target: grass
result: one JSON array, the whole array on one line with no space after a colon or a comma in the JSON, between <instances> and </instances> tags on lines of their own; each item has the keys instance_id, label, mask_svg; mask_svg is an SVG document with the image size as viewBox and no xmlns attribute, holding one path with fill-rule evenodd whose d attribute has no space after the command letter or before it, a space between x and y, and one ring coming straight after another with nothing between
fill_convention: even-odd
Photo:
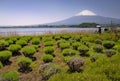
<instances>
[{"instance_id":1,"label":"grass","mask_svg":"<svg viewBox=\"0 0 120 81\"><path fill-rule=\"evenodd\" d=\"M30 66L32 69L33 70L27 73L23 73L18 71L19 67L17 63L17 60L22 57L26 57L21 51L19 56L13 56L9 58L10 64L8 65L4 65L4 66L0 68L0 75L8 72L14 70L20 73L19 77L20 81L41 81L42 77L40 73L39 72L39 68L44 62L41 58L45 53L45 48L50 46L48 45L47 47L45 44L46 42L49 43L49 41L52 42L52 46L54 49L54 56L52 62L53 63L60 66L61 68L61 72L56 74L51 77L50 78L48 81L119 81L120 79L119 74L120 76L120 71L119 73L120 67L120 59L119 61L120 55L118 49L120 42L119 43L120 32L118 32L118 36L117 37L111 32L104 32L101 34L86 33L82 33L76 32L78 33L66 33L57 34L51 35L53 34L48 35L34 36L30 36L26 38L25 36L16 36L4 37L0 37L0 41L4 41L3 40L9 43L8 47L7 45L3 50L0 51L8 50L8 48L10 45L18 43L19 40L23 40L23 37L27 42L27 44L24 44L22 48L26 46L29 46L34 45L33 41L32 43L31 41L36 38L33 37L40 38L39 41L37 39L37 43L35 43L36 46L34 46L38 48L34 48L37 50L33 56L36 60L32 62ZM115 42L115 46L110 50L114 50L116 53L116 54L110 57L107 57L104 51L107 49L101 44L103 47L103 52L97 53L94 49L95 44L96 46L96 40L99 39L103 41L111 41ZM69 73L69 68L67 64L70 59L75 57L84 58L85 62L84 70L80 73L76 72L71 73L70 71ZM65 49L67 49L76 50L77 54L76 56L71 56L67 57L62 54L63 50L61 47L65 47ZM78 47L83 46L82 45L86 46L89 50L87 54L89 54L89 56L81 56ZM91 58L95 59L95 61L91 61ZM60 45L59 47L58 45L58 41ZM68 52L68 54L71 54L71 52ZM9 42L14 41L11 43ZM12 41L7 41L10 40ZM34 41L36 42L35 39ZM78 44L80 45L77 45Z\"/></svg>"}]
</instances>

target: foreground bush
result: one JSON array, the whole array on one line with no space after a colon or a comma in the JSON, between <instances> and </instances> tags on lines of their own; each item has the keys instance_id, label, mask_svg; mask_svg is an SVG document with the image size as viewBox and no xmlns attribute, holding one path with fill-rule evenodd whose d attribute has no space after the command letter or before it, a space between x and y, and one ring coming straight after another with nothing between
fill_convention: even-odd
<instances>
[{"instance_id":1,"label":"foreground bush","mask_svg":"<svg viewBox=\"0 0 120 81\"><path fill-rule=\"evenodd\" d=\"M89 37L82 37L81 41L83 44L87 42L90 42L91 40L91 38Z\"/></svg>"},{"instance_id":2,"label":"foreground bush","mask_svg":"<svg viewBox=\"0 0 120 81\"><path fill-rule=\"evenodd\" d=\"M12 40L7 40L7 41L9 44L10 45L14 43L14 41Z\"/></svg>"},{"instance_id":3,"label":"foreground bush","mask_svg":"<svg viewBox=\"0 0 120 81\"><path fill-rule=\"evenodd\" d=\"M75 72L76 73L69 73L65 72L59 73L51 77L48 81L59 81L57 80L62 81L119 81L120 79L120 75L119 77L120 73L120 70L119 72L120 68L120 59L119 61L120 57L120 54L117 54L115 55L110 58L106 57L107 56L102 55L102 57L97 59L96 62L90 62L86 63L88 61L85 61L86 66L85 65L85 70L83 72L79 73Z\"/></svg>"},{"instance_id":4,"label":"foreground bush","mask_svg":"<svg viewBox=\"0 0 120 81\"><path fill-rule=\"evenodd\" d=\"M95 42L97 44L102 44L102 40L100 39L96 39Z\"/></svg>"},{"instance_id":5,"label":"foreground bush","mask_svg":"<svg viewBox=\"0 0 120 81\"><path fill-rule=\"evenodd\" d=\"M70 71L75 72L75 71L79 72L83 70L82 66L84 65L84 59L82 58L72 58L68 64L70 69Z\"/></svg>"},{"instance_id":6,"label":"foreground bush","mask_svg":"<svg viewBox=\"0 0 120 81\"><path fill-rule=\"evenodd\" d=\"M44 48L44 52L47 54L53 54L54 52L54 47L50 46Z\"/></svg>"},{"instance_id":7,"label":"foreground bush","mask_svg":"<svg viewBox=\"0 0 120 81\"><path fill-rule=\"evenodd\" d=\"M5 50L6 48L9 44L9 43L3 40L0 40L0 50Z\"/></svg>"},{"instance_id":8,"label":"foreground bush","mask_svg":"<svg viewBox=\"0 0 120 81\"><path fill-rule=\"evenodd\" d=\"M32 47L36 49L36 51L39 51L39 46L37 45L29 45Z\"/></svg>"},{"instance_id":9,"label":"foreground bush","mask_svg":"<svg viewBox=\"0 0 120 81\"><path fill-rule=\"evenodd\" d=\"M52 41L52 37L48 36L47 36L43 38L43 42Z\"/></svg>"},{"instance_id":10,"label":"foreground bush","mask_svg":"<svg viewBox=\"0 0 120 81\"><path fill-rule=\"evenodd\" d=\"M21 46L20 45L12 44L14 45L10 45L8 48L8 50L12 52L13 54L17 54L21 48Z\"/></svg>"},{"instance_id":11,"label":"foreground bush","mask_svg":"<svg viewBox=\"0 0 120 81\"><path fill-rule=\"evenodd\" d=\"M16 71L9 71L9 72L1 74L0 77L0 81L19 81L19 73Z\"/></svg>"},{"instance_id":12,"label":"foreground bush","mask_svg":"<svg viewBox=\"0 0 120 81\"><path fill-rule=\"evenodd\" d=\"M82 37L83 36L77 35L75 35L71 38L73 39L79 42L80 42L80 41Z\"/></svg>"},{"instance_id":13,"label":"foreground bush","mask_svg":"<svg viewBox=\"0 0 120 81\"><path fill-rule=\"evenodd\" d=\"M76 73L67 74L69 73L59 73L51 77L48 81L112 81L108 79L107 79L105 75L103 74L104 75L90 73L86 73L82 72L84 73L80 73L74 72Z\"/></svg>"},{"instance_id":14,"label":"foreground bush","mask_svg":"<svg viewBox=\"0 0 120 81\"><path fill-rule=\"evenodd\" d=\"M0 61L0 68L4 67L3 66L3 65Z\"/></svg>"},{"instance_id":15,"label":"foreground bush","mask_svg":"<svg viewBox=\"0 0 120 81\"><path fill-rule=\"evenodd\" d=\"M70 43L60 43L60 47L62 50L68 48L70 48Z\"/></svg>"},{"instance_id":16,"label":"foreground bush","mask_svg":"<svg viewBox=\"0 0 120 81\"><path fill-rule=\"evenodd\" d=\"M40 40L39 38L33 38L31 41L32 44L37 45L39 44Z\"/></svg>"},{"instance_id":17,"label":"foreground bush","mask_svg":"<svg viewBox=\"0 0 120 81\"><path fill-rule=\"evenodd\" d=\"M51 41L46 41L48 42L44 42L44 46L53 46L53 42Z\"/></svg>"},{"instance_id":18,"label":"foreground bush","mask_svg":"<svg viewBox=\"0 0 120 81\"><path fill-rule=\"evenodd\" d=\"M56 41L61 39L62 38L58 35L57 35L53 37Z\"/></svg>"},{"instance_id":19,"label":"foreground bush","mask_svg":"<svg viewBox=\"0 0 120 81\"><path fill-rule=\"evenodd\" d=\"M104 47L108 49L114 48L112 47L116 44L115 43L114 41L104 41L103 44Z\"/></svg>"},{"instance_id":20,"label":"foreground bush","mask_svg":"<svg viewBox=\"0 0 120 81\"><path fill-rule=\"evenodd\" d=\"M22 53L27 57L32 57L36 52L35 48L31 46L25 46L27 47L23 47L21 50Z\"/></svg>"},{"instance_id":21,"label":"foreground bush","mask_svg":"<svg viewBox=\"0 0 120 81\"><path fill-rule=\"evenodd\" d=\"M109 57L110 57L116 54L116 51L111 49L107 50L105 50L105 54Z\"/></svg>"},{"instance_id":22,"label":"foreground bush","mask_svg":"<svg viewBox=\"0 0 120 81\"><path fill-rule=\"evenodd\" d=\"M100 56L100 54L96 53L93 54L93 56L92 54L90 58L91 62L95 62Z\"/></svg>"},{"instance_id":23,"label":"foreground bush","mask_svg":"<svg viewBox=\"0 0 120 81\"><path fill-rule=\"evenodd\" d=\"M103 49L102 45L96 45L92 48L97 52L98 52L98 53L103 51Z\"/></svg>"},{"instance_id":24,"label":"foreground bush","mask_svg":"<svg viewBox=\"0 0 120 81\"><path fill-rule=\"evenodd\" d=\"M80 57L76 55L74 56L66 56L64 57L64 61L68 64L72 58Z\"/></svg>"},{"instance_id":25,"label":"foreground bush","mask_svg":"<svg viewBox=\"0 0 120 81\"><path fill-rule=\"evenodd\" d=\"M116 45L112 48L116 50L120 53L120 45L118 45L120 44Z\"/></svg>"},{"instance_id":26,"label":"foreground bush","mask_svg":"<svg viewBox=\"0 0 120 81\"><path fill-rule=\"evenodd\" d=\"M62 35L62 38L66 40L70 39L71 37L72 36L65 34L67 35Z\"/></svg>"},{"instance_id":27,"label":"foreground bush","mask_svg":"<svg viewBox=\"0 0 120 81\"><path fill-rule=\"evenodd\" d=\"M42 60L46 63L54 61L53 60L53 56L51 55L46 54L42 56Z\"/></svg>"},{"instance_id":28,"label":"foreground bush","mask_svg":"<svg viewBox=\"0 0 120 81\"><path fill-rule=\"evenodd\" d=\"M14 41L13 42L13 44L19 39L16 37L10 37L9 41L10 40Z\"/></svg>"},{"instance_id":29,"label":"foreground bush","mask_svg":"<svg viewBox=\"0 0 120 81\"><path fill-rule=\"evenodd\" d=\"M82 45L78 47L78 49L80 53L80 55L86 55L89 50L89 48L87 47L88 46Z\"/></svg>"},{"instance_id":30,"label":"foreground bush","mask_svg":"<svg viewBox=\"0 0 120 81\"><path fill-rule=\"evenodd\" d=\"M9 51L1 51L0 54L0 61L4 64L9 61L9 59L12 55L13 54Z\"/></svg>"},{"instance_id":31,"label":"foreground bush","mask_svg":"<svg viewBox=\"0 0 120 81\"><path fill-rule=\"evenodd\" d=\"M77 50L80 45L80 43L78 42L74 42L76 43L72 43L73 49Z\"/></svg>"},{"instance_id":32,"label":"foreground bush","mask_svg":"<svg viewBox=\"0 0 120 81\"><path fill-rule=\"evenodd\" d=\"M73 39L69 39L70 46L71 45L73 45L73 43L77 43L77 41Z\"/></svg>"},{"instance_id":33,"label":"foreground bush","mask_svg":"<svg viewBox=\"0 0 120 81\"><path fill-rule=\"evenodd\" d=\"M43 81L44 80L48 80L49 78L57 73L59 73L61 70L59 66L52 63L48 63L41 65L39 69L40 74L41 73Z\"/></svg>"},{"instance_id":34,"label":"foreground bush","mask_svg":"<svg viewBox=\"0 0 120 81\"><path fill-rule=\"evenodd\" d=\"M31 70L30 65L32 62L33 61L29 58L25 57L20 57L22 58L19 58L17 62L19 67L20 67L19 71L22 72L29 72Z\"/></svg>"},{"instance_id":35,"label":"foreground bush","mask_svg":"<svg viewBox=\"0 0 120 81\"><path fill-rule=\"evenodd\" d=\"M77 51L72 49L64 49L62 52L63 55L66 56L73 56L77 54Z\"/></svg>"},{"instance_id":36,"label":"foreground bush","mask_svg":"<svg viewBox=\"0 0 120 81\"><path fill-rule=\"evenodd\" d=\"M57 42L57 46L60 47L60 43L65 43L67 41L65 40L58 40Z\"/></svg>"},{"instance_id":37,"label":"foreground bush","mask_svg":"<svg viewBox=\"0 0 120 81\"><path fill-rule=\"evenodd\" d=\"M32 39L31 38L30 36L24 36L19 39L21 40L26 40L24 41L28 42Z\"/></svg>"},{"instance_id":38,"label":"foreground bush","mask_svg":"<svg viewBox=\"0 0 120 81\"><path fill-rule=\"evenodd\" d=\"M22 47L28 44L27 43L25 40L19 40L15 42L17 43L16 44L23 46Z\"/></svg>"}]
</instances>

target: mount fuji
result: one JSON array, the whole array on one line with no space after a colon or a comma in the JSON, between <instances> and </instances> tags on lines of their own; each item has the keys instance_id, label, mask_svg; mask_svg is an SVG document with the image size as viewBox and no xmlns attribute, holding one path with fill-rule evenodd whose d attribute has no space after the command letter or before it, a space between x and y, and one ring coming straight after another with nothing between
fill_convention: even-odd
<instances>
[{"instance_id":1,"label":"mount fuji","mask_svg":"<svg viewBox=\"0 0 120 81\"><path fill-rule=\"evenodd\" d=\"M49 25L77 25L83 23L87 23L85 22L90 23L104 24L110 24L112 20L115 24L120 24L120 19L113 18L100 16L89 10L84 10L79 13L75 15L74 16L64 20L51 23L46 24Z\"/></svg>"}]
</instances>

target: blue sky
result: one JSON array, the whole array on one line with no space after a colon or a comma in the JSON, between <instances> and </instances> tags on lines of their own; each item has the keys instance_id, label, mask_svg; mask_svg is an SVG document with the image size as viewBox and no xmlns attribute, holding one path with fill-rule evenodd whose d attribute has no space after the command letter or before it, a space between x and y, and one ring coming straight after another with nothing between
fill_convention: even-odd
<instances>
[{"instance_id":1,"label":"blue sky","mask_svg":"<svg viewBox=\"0 0 120 81\"><path fill-rule=\"evenodd\" d=\"M5 26L10 25L8 26L17 25L30 25L46 23L51 22L62 20L70 17L75 15L83 10L90 10L92 11L98 15L110 17L116 18L120 18L120 0L0 0L0 26Z\"/></svg>"}]
</instances>

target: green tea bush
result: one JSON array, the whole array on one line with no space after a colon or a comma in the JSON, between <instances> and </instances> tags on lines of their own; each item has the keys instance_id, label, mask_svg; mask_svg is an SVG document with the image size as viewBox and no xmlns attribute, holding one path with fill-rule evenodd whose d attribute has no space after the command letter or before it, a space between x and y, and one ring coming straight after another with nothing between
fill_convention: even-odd
<instances>
[{"instance_id":1,"label":"green tea bush","mask_svg":"<svg viewBox=\"0 0 120 81\"><path fill-rule=\"evenodd\" d=\"M31 69L30 64L31 66L32 60L30 58L24 57L22 57L18 59L17 63L20 68L19 71L22 72L29 72Z\"/></svg>"},{"instance_id":2,"label":"green tea bush","mask_svg":"<svg viewBox=\"0 0 120 81\"><path fill-rule=\"evenodd\" d=\"M81 41L83 44L87 42L90 42L91 38L90 40L90 37L82 37Z\"/></svg>"},{"instance_id":3,"label":"green tea bush","mask_svg":"<svg viewBox=\"0 0 120 81\"><path fill-rule=\"evenodd\" d=\"M116 50L120 53L120 45L118 45L120 44L116 45L112 48Z\"/></svg>"},{"instance_id":4,"label":"green tea bush","mask_svg":"<svg viewBox=\"0 0 120 81\"><path fill-rule=\"evenodd\" d=\"M39 71L41 74L43 80L48 80L49 78L57 73L58 73L62 70L61 69L58 65L51 63L48 63L41 65L39 69Z\"/></svg>"},{"instance_id":5,"label":"green tea bush","mask_svg":"<svg viewBox=\"0 0 120 81\"><path fill-rule=\"evenodd\" d=\"M62 40L58 40L57 42L57 46L60 47L60 43L66 43L66 40L60 39Z\"/></svg>"},{"instance_id":6,"label":"green tea bush","mask_svg":"<svg viewBox=\"0 0 120 81\"><path fill-rule=\"evenodd\" d=\"M89 50L89 48L87 47L88 46L82 45L78 47L78 49L80 53L80 55L86 55Z\"/></svg>"},{"instance_id":7,"label":"green tea bush","mask_svg":"<svg viewBox=\"0 0 120 81\"><path fill-rule=\"evenodd\" d=\"M68 48L70 48L70 43L60 43L60 47L62 50Z\"/></svg>"},{"instance_id":8,"label":"green tea bush","mask_svg":"<svg viewBox=\"0 0 120 81\"><path fill-rule=\"evenodd\" d=\"M31 46L26 46L22 48L21 51L26 57L32 57L36 52L35 48Z\"/></svg>"},{"instance_id":9,"label":"green tea bush","mask_svg":"<svg viewBox=\"0 0 120 81\"><path fill-rule=\"evenodd\" d=\"M67 35L62 35L62 38L66 40L70 39L71 37L72 36L65 34Z\"/></svg>"},{"instance_id":10,"label":"green tea bush","mask_svg":"<svg viewBox=\"0 0 120 81\"><path fill-rule=\"evenodd\" d=\"M40 48L39 47L38 45L30 45L30 46L35 48L36 49Z\"/></svg>"},{"instance_id":11,"label":"green tea bush","mask_svg":"<svg viewBox=\"0 0 120 81\"><path fill-rule=\"evenodd\" d=\"M112 81L108 79L107 79L105 75L103 74L104 75L98 74L89 73L85 73L83 72L84 73L79 73L77 72L69 74L67 73L62 72L60 73L59 73L51 77L48 81Z\"/></svg>"},{"instance_id":12,"label":"green tea bush","mask_svg":"<svg viewBox=\"0 0 120 81\"><path fill-rule=\"evenodd\" d=\"M72 49L64 49L62 52L63 55L66 56L73 56L77 54L77 51Z\"/></svg>"},{"instance_id":13,"label":"green tea bush","mask_svg":"<svg viewBox=\"0 0 120 81\"><path fill-rule=\"evenodd\" d=\"M7 41L9 44L10 45L14 43L13 40L7 40Z\"/></svg>"},{"instance_id":14,"label":"green tea bush","mask_svg":"<svg viewBox=\"0 0 120 81\"><path fill-rule=\"evenodd\" d=\"M52 41L52 37L47 36L43 38L43 42Z\"/></svg>"},{"instance_id":15,"label":"green tea bush","mask_svg":"<svg viewBox=\"0 0 120 81\"><path fill-rule=\"evenodd\" d=\"M37 45L31 45L29 46L35 48L36 51L39 51L39 46Z\"/></svg>"},{"instance_id":16,"label":"green tea bush","mask_svg":"<svg viewBox=\"0 0 120 81\"><path fill-rule=\"evenodd\" d=\"M75 35L71 38L73 39L79 42L80 42L80 41L82 38L83 37L79 35Z\"/></svg>"},{"instance_id":17,"label":"green tea bush","mask_svg":"<svg viewBox=\"0 0 120 81\"><path fill-rule=\"evenodd\" d=\"M93 53L95 54L92 54L90 58L91 62L95 62L100 56L101 55L97 53Z\"/></svg>"},{"instance_id":18,"label":"green tea bush","mask_svg":"<svg viewBox=\"0 0 120 81\"><path fill-rule=\"evenodd\" d=\"M115 55L110 58L103 56L100 58L95 61L97 62L95 62L91 64L90 63L89 69L86 69L86 73L87 72L95 74L100 74L101 76L104 75L105 75L105 76L108 80L109 81L119 81L120 79L120 75L119 77L120 71L119 72L120 68L120 63L119 65L120 62L119 57L120 59L120 55L118 54Z\"/></svg>"},{"instance_id":19,"label":"green tea bush","mask_svg":"<svg viewBox=\"0 0 120 81\"><path fill-rule=\"evenodd\" d=\"M17 43L16 44L23 46L22 47L28 44L27 43L25 40L19 40L15 42Z\"/></svg>"},{"instance_id":20,"label":"green tea bush","mask_svg":"<svg viewBox=\"0 0 120 81\"><path fill-rule=\"evenodd\" d=\"M77 50L80 45L80 43L78 42L74 42L76 43L72 43L72 45L73 49Z\"/></svg>"},{"instance_id":21,"label":"green tea bush","mask_svg":"<svg viewBox=\"0 0 120 81\"><path fill-rule=\"evenodd\" d=\"M110 57L116 54L116 51L111 49L107 50L105 50L105 54L109 57Z\"/></svg>"},{"instance_id":22,"label":"green tea bush","mask_svg":"<svg viewBox=\"0 0 120 81\"><path fill-rule=\"evenodd\" d=\"M71 45L76 42L78 41L71 39L69 39L69 41L70 45Z\"/></svg>"},{"instance_id":23,"label":"green tea bush","mask_svg":"<svg viewBox=\"0 0 120 81\"><path fill-rule=\"evenodd\" d=\"M6 41L10 39L10 37L8 36L3 37L5 38L0 37L0 39L4 39Z\"/></svg>"},{"instance_id":24,"label":"green tea bush","mask_svg":"<svg viewBox=\"0 0 120 81\"><path fill-rule=\"evenodd\" d=\"M32 44L37 45L39 44L40 40L39 38L33 38L31 41Z\"/></svg>"},{"instance_id":25,"label":"green tea bush","mask_svg":"<svg viewBox=\"0 0 120 81\"><path fill-rule=\"evenodd\" d=\"M42 59L45 63L52 62L53 58L53 56L51 55L46 54L41 57Z\"/></svg>"},{"instance_id":26,"label":"green tea bush","mask_svg":"<svg viewBox=\"0 0 120 81\"><path fill-rule=\"evenodd\" d=\"M16 44L13 44L9 46L8 49L8 50L12 52L13 54L18 53L21 48L21 46Z\"/></svg>"},{"instance_id":27,"label":"green tea bush","mask_svg":"<svg viewBox=\"0 0 120 81\"><path fill-rule=\"evenodd\" d=\"M99 52L98 53L103 51L103 46L101 45L95 45L93 48L95 52Z\"/></svg>"},{"instance_id":28,"label":"green tea bush","mask_svg":"<svg viewBox=\"0 0 120 81\"><path fill-rule=\"evenodd\" d=\"M3 66L3 65L0 61L0 70Z\"/></svg>"},{"instance_id":29,"label":"green tea bush","mask_svg":"<svg viewBox=\"0 0 120 81\"><path fill-rule=\"evenodd\" d=\"M62 38L58 35L57 35L53 37L56 41L61 39Z\"/></svg>"},{"instance_id":30,"label":"green tea bush","mask_svg":"<svg viewBox=\"0 0 120 81\"><path fill-rule=\"evenodd\" d=\"M48 46L44 48L44 52L47 54L53 54L54 52L54 47L50 46Z\"/></svg>"},{"instance_id":31,"label":"green tea bush","mask_svg":"<svg viewBox=\"0 0 120 81\"><path fill-rule=\"evenodd\" d=\"M51 41L46 41L48 42L44 42L44 46L53 46L53 42Z\"/></svg>"},{"instance_id":32,"label":"green tea bush","mask_svg":"<svg viewBox=\"0 0 120 81\"><path fill-rule=\"evenodd\" d=\"M114 48L112 47L116 44L115 43L114 41L104 41L103 44L104 47L108 49Z\"/></svg>"},{"instance_id":33,"label":"green tea bush","mask_svg":"<svg viewBox=\"0 0 120 81\"><path fill-rule=\"evenodd\" d=\"M102 44L102 40L100 39L96 39L95 42L97 44Z\"/></svg>"},{"instance_id":34,"label":"green tea bush","mask_svg":"<svg viewBox=\"0 0 120 81\"><path fill-rule=\"evenodd\" d=\"M4 65L8 60L9 62L9 59L12 55L13 54L9 51L0 51L0 60Z\"/></svg>"},{"instance_id":35,"label":"green tea bush","mask_svg":"<svg viewBox=\"0 0 120 81\"><path fill-rule=\"evenodd\" d=\"M120 39L119 39L115 42L118 44L120 44Z\"/></svg>"},{"instance_id":36,"label":"green tea bush","mask_svg":"<svg viewBox=\"0 0 120 81\"><path fill-rule=\"evenodd\" d=\"M13 44L19 39L16 37L10 37L9 41L10 40L14 41L13 42Z\"/></svg>"},{"instance_id":37,"label":"green tea bush","mask_svg":"<svg viewBox=\"0 0 120 81\"><path fill-rule=\"evenodd\" d=\"M6 48L9 44L9 43L4 40L0 40L0 50L5 50Z\"/></svg>"},{"instance_id":38,"label":"green tea bush","mask_svg":"<svg viewBox=\"0 0 120 81\"><path fill-rule=\"evenodd\" d=\"M36 36L41 40L43 36Z\"/></svg>"},{"instance_id":39,"label":"green tea bush","mask_svg":"<svg viewBox=\"0 0 120 81\"><path fill-rule=\"evenodd\" d=\"M9 72L1 74L0 77L0 81L19 81L19 73L16 71L9 71Z\"/></svg>"},{"instance_id":40,"label":"green tea bush","mask_svg":"<svg viewBox=\"0 0 120 81\"><path fill-rule=\"evenodd\" d=\"M72 58L75 58L80 56L75 55L77 56L66 56L64 57L64 61L68 64Z\"/></svg>"},{"instance_id":41,"label":"green tea bush","mask_svg":"<svg viewBox=\"0 0 120 81\"><path fill-rule=\"evenodd\" d=\"M20 38L20 40L26 40L24 41L28 42L32 39L31 38L30 36L22 36L24 37Z\"/></svg>"},{"instance_id":42,"label":"green tea bush","mask_svg":"<svg viewBox=\"0 0 120 81\"><path fill-rule=\"evenodd\" d=\"M73 57L69 56L65 56L67 57L64 57L64 61L68 64Z\"/></svg>"}]
</instances>

